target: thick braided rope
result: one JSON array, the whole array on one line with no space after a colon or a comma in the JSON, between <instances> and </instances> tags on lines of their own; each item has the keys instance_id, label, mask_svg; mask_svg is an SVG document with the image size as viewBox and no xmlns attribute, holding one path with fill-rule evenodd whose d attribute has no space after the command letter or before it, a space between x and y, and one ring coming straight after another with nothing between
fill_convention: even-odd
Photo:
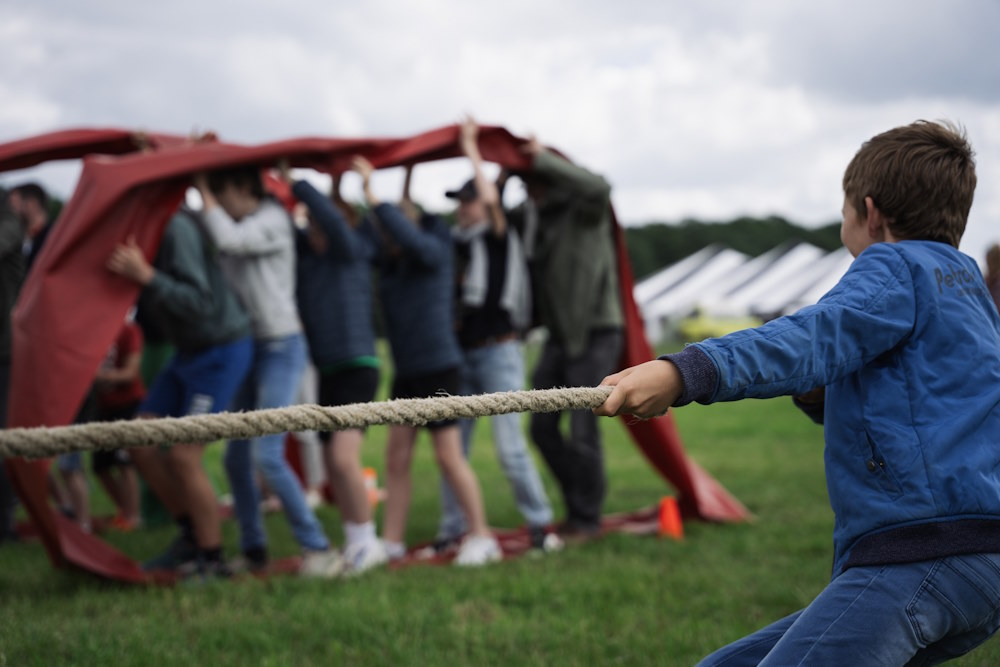
<instances>
[{"instance_id":1,"label":"thick braided rope","mask_svg":"<svg viewBox=\"0 0 1000 667\"><path fill-rule=\"evenodd\" d=\"M178 418L146 419L90 423L60 427L21 428L0 430L0 457L42 458L78 451L164 445L178 443L205 443L223 439L239 439L293 431L336 431L385 424L421 426L433 421L523 412L554 412L572 409L590 409L602 404L611 392L611 387L581 387L507 392L469 396L445 396L355 404L333 407L302 405L240 413L219 413Z\"/></svg>"}]
</instances>

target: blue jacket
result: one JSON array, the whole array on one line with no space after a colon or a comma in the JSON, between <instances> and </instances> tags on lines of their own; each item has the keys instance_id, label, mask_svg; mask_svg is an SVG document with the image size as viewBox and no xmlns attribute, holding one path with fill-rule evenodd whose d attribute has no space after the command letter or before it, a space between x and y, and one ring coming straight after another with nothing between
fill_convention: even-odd
<instances>
[{"instance_id":1,"label":"blue jacket","mask_svg":"<svg viewBox=\"0 0 1000 667\"><path fill-rule=\"evenodd\" d=\"M450 369L461 365L461 353L454 331L454 283L452 241L448 226L437 216L423 215L418 226L411 223L397 207L383 203L374 209L376 219L393 245L399 249L395 254L384 240L379 241L377 258L380 294L387 336L391 346L397 377L409 378Z\"/></svg>"},{"instance_id":2,"label":"blue jacket","mask_svg":"<svg viewBox=\"0 0 1000 667\"><path fill-rule=\"evenodd\" d=\"M859 255L843 278L819 303L756 328L702 342L668 358L677 364L685 380L685 394L677 404L695 400L703 403L804 393L817 386L825 386L825 457L828 492L835 515L834 572L858 565L912 562L962 553L1000 552L1000 320L975 261L945 243L925 241L874 244Z\"/></svg>"},{"instance_id":3,"label":"blue jacket","mask_svg":"<svg viewBox=\"0 0 1000 667\"><path fill-rule=\"evenodd\" d=\"M297 298L300 316L314 363L321 370L359 358L375 356L375 335L374 331L371 276L375 247L372 235L363 228L353 229L329 199L307 182L298 180L292 187L293 194L310 209L312 219L322 230L327 240L326 253L318 254L309 243L305 232L297 233Z\"/></svg>"}]
</instances>

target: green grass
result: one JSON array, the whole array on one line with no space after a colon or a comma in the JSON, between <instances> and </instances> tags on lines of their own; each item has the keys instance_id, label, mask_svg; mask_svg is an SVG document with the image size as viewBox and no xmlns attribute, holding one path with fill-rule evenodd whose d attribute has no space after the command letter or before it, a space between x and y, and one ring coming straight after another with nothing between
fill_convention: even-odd
<instances>
[{"instance_id":1,"label":"green grass","mask_svg":"<svg viewBox=\"0 0 1000 667\"><path fill-rule=\"evenodd\" d=\"M832 520L823 479L821 430L796 413L788 400L774 400L681 409L675 413L689 453L755 513L754 523L728 526L688 523L686 539L680 542L649 537L617 536L540 559L523 558L476 571L431 567L375 572L353 581L306 581L288 577L169 588L130 587L104 582L83 574L52 569L39 543L0 547L0 665L119 665L204 664L217 665L634 664L691 665L708 652L809 603L830 577ZM609 480L608 511L624 510L654 503L669 490L643 461L618 420L602 420ZM486 420L478 428L472 459L483 483L490 521L495 526L517 526L521 521L491 448ZM432 538L437 520L437 477L427 440L421 436L415 468L415 495L408 536L413 542ZM165 528L112 537L121 550L140 558L151 555L171 538L172 530ZM295 545L281 516L269 516L272 549L278 555L295 553ZM1000 665L1000 641L993 640L955 665ZM364 460L380 469L385 429L371 430ZM337 511L325 508L320 514L330 536L341 539ZM220 449L216 445L209 460L218 479ZM225 526L229 551L236 546L235 526ZM541 466L552 499L559 499L554 484Z\"/></svg>"}]
</instances>

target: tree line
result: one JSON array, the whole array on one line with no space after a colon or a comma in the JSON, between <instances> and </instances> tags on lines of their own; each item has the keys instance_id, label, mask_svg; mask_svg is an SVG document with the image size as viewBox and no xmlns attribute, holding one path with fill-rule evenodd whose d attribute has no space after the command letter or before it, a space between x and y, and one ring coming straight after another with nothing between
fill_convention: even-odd
<instances>
[{"instance_id":1,"label":"tree line","mask_svg":"<svg viewBox=\"0 0 1000 667\"><path fill-rule=\"evenodd\" d=\"M792 241L806 242L829 251L841 247L839 222L816 228L804 228L777 215L764 218L742 217L726 222L707 222L687 218L678 224L652 223L640 226L630 226L625 229L625 238L635 277L637 281L696 252L709 245L717 243L751 256L757 256L785 242Z\"/></svg>"}]
</instances>

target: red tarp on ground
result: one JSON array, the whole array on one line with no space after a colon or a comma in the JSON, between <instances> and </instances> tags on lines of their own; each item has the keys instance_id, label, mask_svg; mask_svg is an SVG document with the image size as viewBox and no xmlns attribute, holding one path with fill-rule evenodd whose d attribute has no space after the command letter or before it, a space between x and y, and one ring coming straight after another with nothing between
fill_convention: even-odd
<instances>
[{"instance_id":1,"label":"red tarp on ground","mask_svg":"<svg viewBox=\"0 0 1000 667\"><path fill-rule=\"evenodd\" d=\"M155 151L116 157L96 156L87 158L77 188L51 233L21 293L13 318L13 345L9 427L67 424L72 420L124 316L138 296L138 287L109 273L103 266L113 247L131 234L149 258L154 256L169 218L183 199L193 173L241 164L271 165L280 158L288 158L292 165L336 172L345 170L352 155L362 154L380 168L461 156L457 126L451 125L406 139L296 139L254 146L164 140ZM7 460L7 469L55 565L68 563L109 578L136 582L146 580L136 563L96 537L84 533L51 511L45 496L46 463ZM748 518L746 509L686 456L670 415L650 421L626 420L629 430L652 465L678 490L684 516L716 521L739 521ZM633 282L621 228L616 226L620 281L627 331L622 367L643 362L652 357L632 294ZM482 127L479 146L484 158L515 170L528 168L528 159L519 149L526 142L499 127ZM54 133L37 142L45 156L78 157L83 140L71 133ZM12 155L6 165L38 164L26 158L32 140L23 141L16 152L0 147L0 157ZM62 146L54 138L59 134L73 139Z\"/></svg>"}]
</instances>

